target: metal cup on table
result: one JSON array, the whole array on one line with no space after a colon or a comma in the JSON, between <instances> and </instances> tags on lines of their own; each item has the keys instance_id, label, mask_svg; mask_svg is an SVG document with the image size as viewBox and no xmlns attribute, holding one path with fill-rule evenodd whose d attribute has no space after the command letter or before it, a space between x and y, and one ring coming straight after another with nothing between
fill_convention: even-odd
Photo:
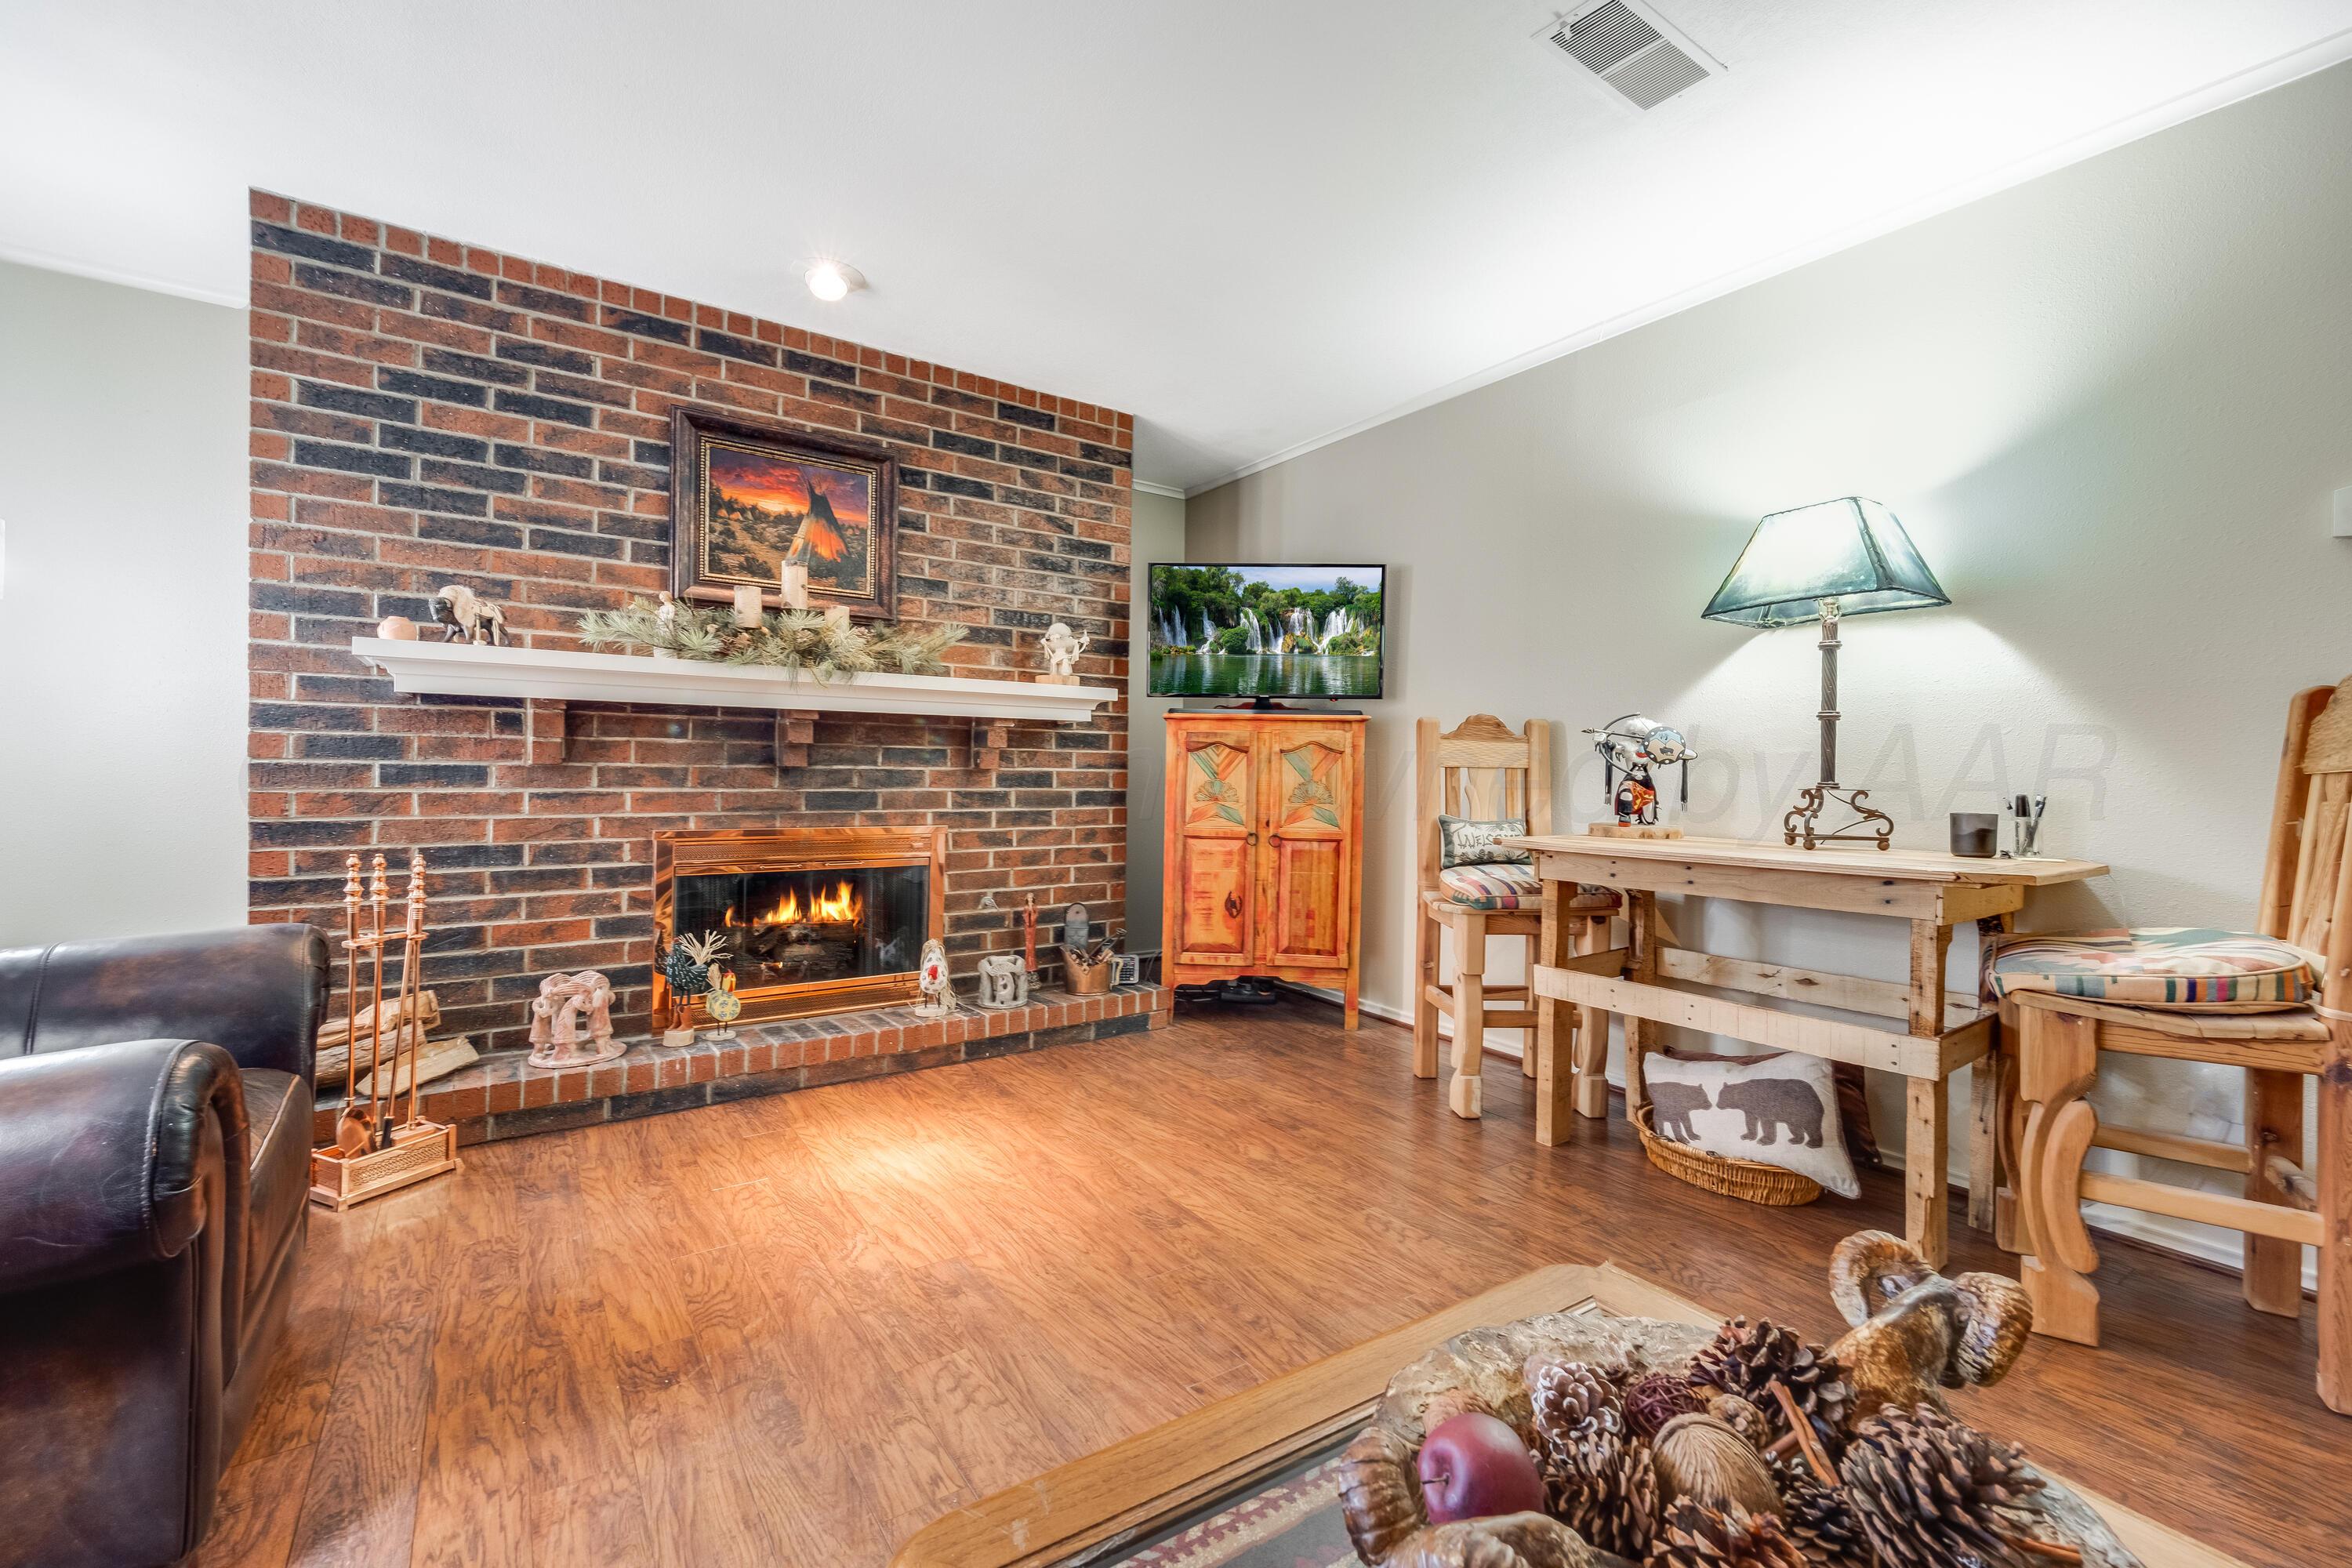
<instances>
[{"instance_id":1,"label":"metal cup on table","mask_svg":"<svg viewBox=\"0 0 2352 1568\"><path fill-rule=\"evenodd\" d=\"M1950 814L1950 847L1952 855L1969 858L1994 858L1998 846L1999 814L1990 812L1955 812Z\"/></svg>"}]
</instances>

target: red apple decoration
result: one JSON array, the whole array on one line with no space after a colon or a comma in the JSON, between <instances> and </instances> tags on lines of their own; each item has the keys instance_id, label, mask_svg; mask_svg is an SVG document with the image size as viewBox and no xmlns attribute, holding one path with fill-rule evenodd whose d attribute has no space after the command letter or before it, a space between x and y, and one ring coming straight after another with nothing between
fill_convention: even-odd
<instances>
[{"instance_id":1,"label":"red apple decoration","mask_svg":"<svg viewBox=\"0 0 2352 1568\"><path fill-rule=\"evenodd\" d=\"M1543 1510L1547 1495L1535 1459L1509 1425L1490 1414L1471 1411L1444 1420L1428 1433L1417 1459L1426 1513L1433 1523Z\"/></svg>"}]
</instances>

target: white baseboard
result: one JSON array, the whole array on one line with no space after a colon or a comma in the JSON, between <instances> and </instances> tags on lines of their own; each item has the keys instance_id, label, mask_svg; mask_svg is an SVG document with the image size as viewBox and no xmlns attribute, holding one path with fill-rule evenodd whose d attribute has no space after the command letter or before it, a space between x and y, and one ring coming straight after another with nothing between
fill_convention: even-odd
<instances>
[{"instance_id":1,"label":"white baseboard","mask_svg":"<svg viewBox=\"0 0 2352 1568\"><path fill-rule=\"evenodd\" d=\"M2101 1204L2088 1204L2083 1213L2089 1227L2230 1273L2242 1272L2242 1245L2236 1233ZM1491 1034L1486 1043L1486 1054L1518 1061L1525 1056L1520 1031L1513 1030L1507 1042ZM1408 1011L1360 998L1360 1013L1409 1027L1412 1021ZM1284 987L1338 1005L1342 1000L1340 992L1285 981ZM2315 1295L2317 1289L2317 1258L2315 1249L2305 1248L2303 1269L2305 1292ZM1900 1172L1905 1166L1900 1149L1885 1149L1881 1156L1887 1167ZM1961 1163L1951 1173L1956 1182L1965 1184L1967 1168ZM1450 1020L1441 1015L1441 1034L1450 1038ZM1623 1086L1618 1075L1611 1074L1611 1085L1622 1094Z\"/></svg>"}]
</instances>

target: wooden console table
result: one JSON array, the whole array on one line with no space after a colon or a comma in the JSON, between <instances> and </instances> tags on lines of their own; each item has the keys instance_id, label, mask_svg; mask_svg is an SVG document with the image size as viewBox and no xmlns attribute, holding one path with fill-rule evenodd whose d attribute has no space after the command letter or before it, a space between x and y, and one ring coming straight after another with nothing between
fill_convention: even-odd
<instances>
[{"instance_id":1,"label":"wooden console table","mask_svg":"<svg viewBox=\"0 0 2352 1568\"><path fill-rule=\"evenodd\" d=\"M1907 1087L1906 1236L1940 1265L1948 1250L1948 1075L1994 1048L1996 1019L1972 994L1946 992L1946 958L1953 927L1965 922L2007 923L2032 888L2084 880L2107 869L2094 862L2052 858L1965 858L1937 852L1801 847L1722 838L1638 839L1590 836L1542 836L1511 841L1530 850L1546 888L1547 920L1530 984L1537 996L1537 1141L1555 1144L1569 1136L1569 1113L1605 1116L1606 1014L1625 1016L1628 1114L1645 1102L1643 1056L1656 1047L1660 1025L1675 1025L1904 1076ZM1663 944L1655 900L1661 892L1884 916L1910 922L1909 982L1879 981L1732 958ZM1561 883L1613 887L1623 894L1630 945L1606 953L1570 954L1566 923L1552 920ZM1970 1223L1990 1225L1998 1162L1996 1074L1979 1074L1970 1128ZM1577 1063L1558 1059L1562 1005L1587 1010ZM1854 1017L1902 1019L1900 1029Z\"/></svg>"}]
</instances>

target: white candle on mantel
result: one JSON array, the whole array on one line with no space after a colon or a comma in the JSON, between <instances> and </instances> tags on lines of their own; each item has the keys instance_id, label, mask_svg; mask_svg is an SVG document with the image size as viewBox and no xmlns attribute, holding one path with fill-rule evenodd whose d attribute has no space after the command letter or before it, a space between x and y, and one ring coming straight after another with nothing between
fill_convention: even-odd
<instances>
[{"instance_id":1,"label":"white candle on mantel","mask_svg":"<svg viewBox=\"0 0 2352 1568\"><path fill-rule=\"evenodd\" d=\"M761 624L763 609L763 591L757 584L737 584L733 590L733 617L738 626L753 627Z\"/></svg>"},{"instance_id":2,"label":"white candle on mantel","mask_svg":"<svg viewBox=\"0 0 2352 1568\"><path fill-rule=\"evenodd\" d=\"M806 567L786 557L779 564L779 586L780 597L784 607L794 609L807 609L806 586Z\"/></svg>"}]
</instances>

